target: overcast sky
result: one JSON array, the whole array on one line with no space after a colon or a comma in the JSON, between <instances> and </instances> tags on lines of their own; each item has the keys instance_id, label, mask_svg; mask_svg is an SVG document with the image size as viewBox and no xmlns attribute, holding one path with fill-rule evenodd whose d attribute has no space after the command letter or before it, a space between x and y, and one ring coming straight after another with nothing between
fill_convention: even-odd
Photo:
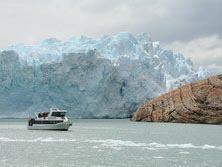
<instances>
[{"instance_id":1,"label":"overcast sky","mask_svg":"<svg viewBox=\"0 0 222 167\"><path fill-rule=\"evenodd\" d=\"M165 48L171 48L176 51L183 53L184 55L192 58L196 66L204 65L213 70L222 73L222 0L0 0L0 47L5 47L17 43L25 43L30 44L48 38L55 37L61 39L66 39L72 36L76 36L85 35L91 37L100 37L104 35L115 34L121 31L128 31L134 34L145 32L149 33L153 39L161 42Z\"/></svg>"}]
</instances>

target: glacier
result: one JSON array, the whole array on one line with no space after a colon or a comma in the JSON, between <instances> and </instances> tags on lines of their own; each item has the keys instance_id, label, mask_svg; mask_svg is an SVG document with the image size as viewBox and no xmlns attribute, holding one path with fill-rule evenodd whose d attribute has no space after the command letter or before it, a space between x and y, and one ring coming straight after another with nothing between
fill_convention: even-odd
<instances>
[{"instance_id":1,"label":"glacier","mask_svg":"<svg viewBox=\"0 0 222 167\"><path fill-rule=\"evenodd\" d=\"M106 36L96 39L82 36L78 38L73 37L65 41L63 41L53 38L45 40L34 45L19 44L0 49L0 117L7 116L26 117L36 112L44 111L51 107L57 107L68 110L70 115L75 118L125 118L130 117L140 104L169 90L174 89L184 84L206 78L209 74L205 67L201 67L195 72L191 59L184 56L171 50L163 49L158 41L152 41L151 37L145 33L136 35L126 32L122 32L112 36Z\"/></svg>"}]
</instances>

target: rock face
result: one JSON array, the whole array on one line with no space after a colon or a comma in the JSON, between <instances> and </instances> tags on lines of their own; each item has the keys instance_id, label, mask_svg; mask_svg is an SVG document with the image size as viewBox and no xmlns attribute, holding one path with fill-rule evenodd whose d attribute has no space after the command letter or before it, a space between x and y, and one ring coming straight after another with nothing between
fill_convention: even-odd
<instances>
[{"instance_id":1,"label":"rock face","mask_svg":"<svg viewBox=\"0 0 222 167\"><path fill-rule=\"evenodd\" d=\"M192 84L188 84L168 93L162 95L148 102L139 108L134 114L132 118L133 121L161 122L166 122L189 123L195 123L218 124L222 124L222 75L217 75L219 76L214 76L207 79Z\"/></svg>"}]
</instances>

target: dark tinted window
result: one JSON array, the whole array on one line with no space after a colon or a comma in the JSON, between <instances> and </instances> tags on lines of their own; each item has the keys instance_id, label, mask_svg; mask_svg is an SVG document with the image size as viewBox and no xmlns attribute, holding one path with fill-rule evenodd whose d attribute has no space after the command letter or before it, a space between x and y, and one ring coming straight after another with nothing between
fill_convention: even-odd
<instances>
[{"instance_id":1,"label":"dark tinted window","mask_svg":"<svg viewBox=\"0 0 222 167\"><path fill-rule=\"evenodd\" d=\"M32 124L55 124L63 122L62 120L34 120L33 119Z\"/></svg>"},{"instance_id":2,"label":"dark tinted window","mask_svg":"<svg viewBox=\"0 0 222 167\"><path fill-rule=\"evenodd\" d=\"M64 117L65 116L65 112L52 112L52 116L60 117Z\"/></svg>"}]
</instances>

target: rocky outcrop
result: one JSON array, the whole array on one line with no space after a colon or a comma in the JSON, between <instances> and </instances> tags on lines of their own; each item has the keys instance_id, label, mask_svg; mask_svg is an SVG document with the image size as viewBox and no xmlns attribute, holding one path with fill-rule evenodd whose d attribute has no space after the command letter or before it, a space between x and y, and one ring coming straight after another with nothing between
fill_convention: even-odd
<instances>
[{"instance_id":1,"label":"rocky outcrop","mask_svg":"<svg viewBox=\"0 0 222 167\"><path fill-rule=\"evenodd\" d=\"M162 95L148 102L140 107L134 114L132 118L133 121L161 122L166 122L189 123L195 123L218 124L222 124L222 75L217 75L219 76L214 76L196 83L188 84L168 93Z\"/></svg>"}]
</instances>

